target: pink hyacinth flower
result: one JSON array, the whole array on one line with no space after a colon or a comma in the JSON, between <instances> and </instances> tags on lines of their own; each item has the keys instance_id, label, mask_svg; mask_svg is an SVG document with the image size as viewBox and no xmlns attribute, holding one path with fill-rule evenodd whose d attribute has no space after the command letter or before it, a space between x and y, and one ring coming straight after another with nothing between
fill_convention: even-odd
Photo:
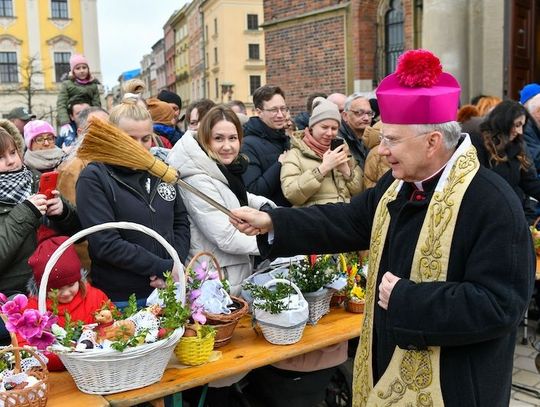
<instances>
[{"instance_id":1,"label":"pink hyacinth flower","mask_svg":"<svg viewBox=\"0 0 540 407\"><path fill-rule=\"evenodd\" d=\"M26 309L22 315L17 324L17 331L23 338L27 339L34 336L39 336L43 331L48 319L47 317L43 317L37 310L33 309Z\"/></svg>"},{"instance_id":2,"label":"pink hyacinth flower","mask_svg":"<svg viewBox=\"0 0 540 407\"><path fill-rule=\"evenodd\" d=\"M7 296L2 293L0 293L0 304L5 304L8 300Z\"/></svg>"},{"instance_id":3,"label":"pink hyacinth flower","mask_svg":"<svg viewBox=\"0 0 540 407\"><path fill-rule=\"evenodd\" d=\"M195 268L195 270L196 278L200 281L204 281L206 278L207 262L203 261L199 266Z\"/></svg>"},{"instance_id":4,"label":"pink hyacinth flower","mask_svg":"<svg viewBox=\"0 0 540 407\"><path fill-rule=\"evenodd\" d=\"M51 333L46 331L42 331L40 335L33 336L28 338L27 340L29 345L37 347L40 350L46 350L47 347L51 345L55 342L55 336Z\"/></svg>"},{"instance_id":5,"label":"pink hyacinth flower","mask_svg":"<svg viewBox=\"0 0 540 407\"><path fill-rule=\"evenodd\" d=\"M205 324L206 322L206 317L203 312L201 307L197 311L192 314L192 317L194 321L199 323L201 324Z\"/></svg>"},{"instance_id":6,"label":"pink hyacinth flower","mask_svg":"<svg viewBox=\"0 0 540 407\"><path fill-rule=\"evenodd\" d=\"M195 289L189 292L189 302L193 303L201 294L201 290L199 289Z\"/></svg>"},{"instance_id":7,"label":"pink hyacinth flower","mask_svg":"<svg viewBox=\"0 0 540 407\"><path fill-rule=\"evenodd\" d=\"M22 294L17 294L11 301L7 301L1 308L3 313L9 316L9 315L13 314L20 313L26 308L28 301L27 297Z\"/></svg>"}]
</instances>

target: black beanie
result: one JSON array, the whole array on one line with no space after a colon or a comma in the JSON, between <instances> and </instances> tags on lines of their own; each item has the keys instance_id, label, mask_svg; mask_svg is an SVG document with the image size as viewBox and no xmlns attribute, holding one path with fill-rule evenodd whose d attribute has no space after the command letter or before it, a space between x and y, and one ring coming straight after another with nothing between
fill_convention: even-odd
<instances>
[{"instance_id":1,"label":"black beanie","mask_svg":"<svg viewBox=\"0 0 540 407\"><path fill-rule=\"evenodd\" d=\"M164 89L160 91L157 97L160 100L164 102L176 104L181 111L182 107L182 100L180 96L173 92Z\"/></svg>"}]
</instances>

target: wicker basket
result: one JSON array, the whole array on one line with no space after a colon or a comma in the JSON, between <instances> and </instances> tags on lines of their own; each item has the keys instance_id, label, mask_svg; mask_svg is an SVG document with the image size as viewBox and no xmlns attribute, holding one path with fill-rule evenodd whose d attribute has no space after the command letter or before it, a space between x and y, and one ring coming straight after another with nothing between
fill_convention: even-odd
<instances>
[{"instance_id":1,"label":"wicker basket","mask_svg":"<svg viewBox=\"0 0 540 407\"><path fill-rule=\"evenodd\" d=\"M33 368L26 373L33 376L38 380L34 385L26 387L22 389L16 389L8 391L0 392L0 404L6 407L44 407L47 403L49 388L48 378L49 374L46 364L33 348L29 347L19 347L16 335L10 332L11 341L11 345L0 349L0 356L9 352L13 353L15 360L15 367L14 371L17 373L21 372L21 351L29 353L40 363L40 368ZM5 315L1 315L2 320L6 321Z\"/></svg>"},{"instance_id":2,"label":"wicker basket","mask_svg":"<svg viewBox=\"0 0 540 407\"><path fill-rule=\"evenodd\" d=\"M323 288L315 292L303 293L304 297L309 305L309 314L308 323L311 325L315 325L321 317L330 312L330 302L335 291L327 288Z\"/></svg>"},{"instance_id":3,"label":"wicker basket","mask_svg":"<svg viewBox=\"0 0 540 407\"><path fill-rule=\"evenodd\" d=\"M206 324L210 325L216 329L216 335L214 343L214 348L218 348L229 343L232 338L232 335L238 322L249 310L249 304L243 299L241 297L231 296L231 298L236 307L234 311L229 314L217 314L206 312L204 313L207 319ZM224 278L222 270L217 260L214 255L208 252L200 252L193 257L185 269L191 268L200 257L205 256L210 257L213 263L215 268L219 275L220 279ZM211 268L207 267L207 272Z\"/></svg>"},{"instance_id":4,"label":"wicker basket","mask_svg":"<svg viewBox=\"0 0 540 407\"><path fill-rule=\"evenodd\" d=\"M540 246L538 247L536 247L536 242L538 239L539 238L535 238L535 233L537 233L537 226L540 220L540 217L536 218L536 219L531 227L531 231L533 240L533 243L535 243L535 247L536 255L539 256L540 256Z\"/></svg>"},{"instance_id":5,"label":"wicker basket","mask_svg":"<svg viewBox=\"0 0 540 407\"><path fill-rule=\"evenodd\" d=\"M203 364L207 362L211 354L214 347L215 332L203 338L197 336L191 337L182 337L176 346L174 352L178 360L184 365L195 366Z\"/></svg>"},{"instance_id":6,"label":"wicker basket","mask_svg":"<svg viewBox=\"0 0 540 407\"><path fill-rule=\"evenodd\" d=\"M59 357L73 378L78 388L83 392L91 394L110 394L146 386L160 380L167 365L176 344L183 335L184 327L175 330L169 337L152 343L140 345L120 352L113 350L100 350L94 349L81 352L71 352L59 353ZM140 231L152 237L162 244L173 259L175 265L178 270L183 270L180 260L174 248L161 236L153 230L142 225L129 222L112 222L90 227L74 235L57 248L46 265L39 289L39 309L41 313L46 311L47 282L51 271L56 262L69 245L90 234L108 229L124 229ZM185 279L182 274L179 279L182 305L185 303Z\"/></svg>"},{"instance_id":7,"label":"wicker basket","mask_svg":"<svg viewBox=\"0 0 540 407\"><path fill-rule=\"evenodd\" d=\"M365 302L364 300L352 300L348 299L345 303L346 305L346 309L348 312L355 313L362 313L364 312Z\"/></svg>"},{"instance_id":8,"label":"wicker basket","mask_svg":"<svg viewBox=\"0 0 540 407\"><path fill-rule=\"evenodd\" d=\"M261 321L257 319L257 323L261 330L265 339L269 342L276 345L287 345L297 343L301 338L308 319L293 326L285 327L279 325ZM279 282L291 285L300 297L304 296L303 295L300 290L294 283L289 280L283 279L273 279L263 285L266 287L276 284Z\"/></svg>"}]
</instances>

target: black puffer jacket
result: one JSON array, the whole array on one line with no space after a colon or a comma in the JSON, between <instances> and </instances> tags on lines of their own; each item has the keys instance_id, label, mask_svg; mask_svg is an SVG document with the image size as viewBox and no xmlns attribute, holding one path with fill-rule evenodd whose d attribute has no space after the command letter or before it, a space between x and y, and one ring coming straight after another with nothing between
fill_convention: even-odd
<instances>
[{"instance_id":1,"label":"black puffer jacket","mask_svg":"<svg viewBox=\"0 0 540 407\"><path fill-rule=\"evenodd\" d=\"M241 152L245 154L249 159L248 169L243 175L244 182L248 191L254 194L263 196L273 201L276 205L290 207L291 205L285 198L281 189L280 173L281 169L281 165L278 160L279 155L288 150L290 145L288 137L283 130L276 130L272 129L265 124L257 117L251 117L244 127L244 138Z\"/></svg>"},{"instance_id":2,"label":"black puffer jacket","mask_svg":"<svg viewBox=\"0 0 540 407\"><path fill-rule=\"evenodd\" d=\"M177 188L141 171L136 171L123 167L110 166L99 163L91 163L82 171L77 183L77 202L82 226L86 228L94 225L115 221L126 221L138 223L153 229L166 239L176 250L182 262L186 259L190 245L190 228L186 210ZM88 235L90 257L92 261L91 274L94 286L101 289L114 301L126 301L132 292L139 299L147 298L153 289L150 285L150 276L163 277L164 272L172 269L173 261L161 244L151 237L138 231L113 229Z\"/></svg>"}]
</instances>

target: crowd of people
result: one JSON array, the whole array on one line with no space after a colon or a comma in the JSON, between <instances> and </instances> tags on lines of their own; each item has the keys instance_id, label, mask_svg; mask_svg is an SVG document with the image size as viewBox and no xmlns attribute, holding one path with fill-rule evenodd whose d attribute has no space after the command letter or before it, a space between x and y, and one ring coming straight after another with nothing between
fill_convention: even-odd
<instances>
[{"instance_id":1,"label":"crowd of people","mask_svg":"<svg viewBox=\"0 0 540 407\"><path fill-rule=\"evenodd\" d=\"M283 88L267 84L253 92L253 116L249 117L241 100L219 105L208 99L195 100L183 112L181 96L167 90L143 100L144 83L136 78L124 84L123 100L108 112L100 106L98 87L85 57L75 54L70 61L71 71L58 96L59 133L51 123L38 119L22 108L13 109L0 124L0 291L8 296L29 293L33 307L47 259L65 239L81 229L113 221L131 221L154 229L174 247L184 265L199 251L214 253L234 294L240 294L242 284L263 257L370 250L370 274L364 326L355 367L353 392L356 407L378 402L428 397L437 405L506 405L509 397L513 348L517 326L530 300L534 262L528 227L536 218L540 189L540 84L525 85L519 102L481 95L459 109L459 85L451 75L439 72L434 82L410 87L400 82L400 74L389 75L379 86L374 99L359 93L350 94L314 92L306 97L306 111L292 118ZM151 238L134 230L107 230L93 234L64 253L50 274L48 289L71 314L88 323L99 303L109 299L119 308L125 308L132 292L142 307L153 289L164 286L164 272L179 273L165 250ZM249 380L270 406L315 406L322 402L335 369L347 359L347 342L299 356L252 372ZM192 193L141 170L82 160L75 154L90 118L108 121L179 172L182 179L235 213L232 219ZM409 357L417 357L441 370L420 373L430 375L430 384L397 394L400 366ZM208 394L207 405L227 406L230 388L219 383ZM40 174L58 170L58 182L50 197L39 191ZM60 361L51 357L51 369L62 369ZM0 336L8 341L7 332L2 328Z\"/></svg>"}]
</instances>

